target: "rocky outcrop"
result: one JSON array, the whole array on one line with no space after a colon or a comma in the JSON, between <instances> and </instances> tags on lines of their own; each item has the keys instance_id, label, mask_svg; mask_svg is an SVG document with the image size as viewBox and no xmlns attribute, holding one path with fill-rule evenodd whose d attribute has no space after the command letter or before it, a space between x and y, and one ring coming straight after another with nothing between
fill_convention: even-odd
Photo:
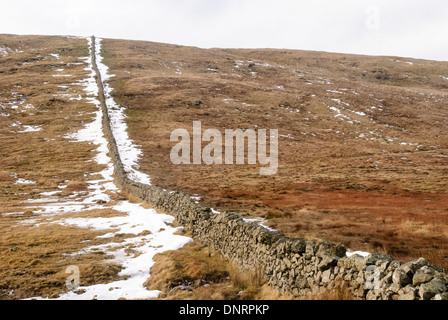
<instances>
[{"instance_id":1,"label":"rocky outcrop","mask_svg":"<svg viewBox=\"0 0 448 320\"><path fill-rule=\"evenodd\" d=\"M407 263L396 261L391 256L382 254L372 254L367 257L355 255L348 257L344 245L323 241L308 241L304 239L292 239L254 223L245 222L240 216L228 213L214 214L210 209L196 202L187 195L180 192L168 192L159 187L141 184L130 179L124 169L110 124L109 117L100 74L93 53L93 63L99 86L105 132L108 139L117 182L121 187L132 195L151 204L154 208L174 216L180 224L190 231L195 239L219 252L223 256L243 269L260 271L264 276L268 284L276 288L281 292L289 292L297 296L329 290L344 286L352 295L356 299L383 300L410 300L423 299L444 300L448 299L447 285L448 277L444 270L431 264L423 258Z\"/></svg>"}]
</instances>

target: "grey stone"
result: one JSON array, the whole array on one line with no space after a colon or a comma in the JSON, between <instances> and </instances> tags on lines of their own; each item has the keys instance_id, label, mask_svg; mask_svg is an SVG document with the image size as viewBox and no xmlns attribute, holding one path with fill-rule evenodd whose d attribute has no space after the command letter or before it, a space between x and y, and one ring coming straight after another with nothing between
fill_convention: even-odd
<instances>
[{"instance_id":1,"label":"grey stone","mask_svg":"<svg viewBox=\"0 0 448 320\"><path fill-rule=\"evenodd\" d=\"M296 280L296 286L300 289L304 289L309 288L309 287L308 283L307 278L303 277L298 277Z\"/></svg>"},{"instance_id":2,"label":"grey stone","mask_svg":"<svg viewBox=\"0 0 448 320\"><path fill-rule=\"evenodd\" d=\"M405 264L406 265L407 265L411 268L414 273L419 269L420 269L425 266L431 267L433 269L439 272L444 272L443 268L438 267L432 264L424 258L420 258L416 260Z\"/></svg>"},{"instance_id":3,"label":"grey stone","mask_svg":"<svg viewBox=\"0 0 448 320\"><path fill-rule=\"evenodd\" d=\"M307 241L306 244L305 254L305 258L309 260L310 259L313 257L314 257L316 246L317 245L313 242Z\"/></svg>"},{"instance_id":4,"label":"grey stone","mask_svg":"<svg viewBox=\"0 0 448 320\"><path fill-rule=\"evenodd\" d=\"M380 291L378 290L369 290L366 295L366 300L378 300L378 299L380 295Z\"/></svg>"},{"instance_id":5,"label":"grey stone","mask_svg":"<svg viewBox=\"0 0 448 320\"><path fill-rule=\"evenodd\" d=\"M295 273L295 269L291 269L290 272L290 278L295 278L296 274Z\"/></svg>"},{"instance_id":6,"label":"grey stone","mask_svg":"<svg viewBox=\"0 0 448 320\"><path fill-rule=\"evenodd\" d=\"M394 283L390 286L390 290L395 293L398 293L401 288L403 288L398 284Z\"/></svg>"},{"instance_id":7,"label":"grey stone","mask_svg":"<svg viewBox=\"0 0 448 320\"><path fill-rule=\"evenodd\" d=\"M436 295L440 293L437 288L436 288L430 283L425 283L421 285L419 290L419 294L422 300L429 300L431 299Z\"/></svg>"},{"instance_id":8,"label":"grey stone","mask_svg":"<svg viewBox=\"0 0 448 320\"><path fill-rule=\"evenodd\" d=\"M364 274L362 273L360 273L356 279L356 282L361 285L362 284L364 284L366 280L365 281Z\"/></svg>"},{"instance_id":9,"label":"grey stone","mask_svg":"<svg viewBox=\"0 0 448 320\"><path fill-rule=\"evenodd\" d=\"M292 265L291 261L289 259L285 258L284 257L283 261L288 269L289 268L292 266Z\"/></svg>"},{"instance_id":10,"label":"grey stone","mask_svg":"<svg viewBox=\"0 0 448 320\"><path fill-rule=\"evenodd\" d=\"M423 266L423 267L417 270L413 277L413 284L414 286L426 283L432 280L434 277L436 271L430 267L428 266Z\"/></svg>"},{"instance_id":11,"label":"grey stone","mask_svg":"<svg viewBox=\"0 0 448 320\"><path fill-rule=\"evenodd\" d=\"M329 283L331 275L331 269L330 269L328 270L327 270L322 273L322 277L321 282L325 284Z\"/></svg>"},{"instance_id":12,"label":"grey stone","mask_svg":"<svg viewBox=\"0 0 448 320\"><path fill-rule=\"evenodd\" d=\"M337 257L333 256L324 256L321 261L318 265L318 269L321 271L324 271L337 265L338 259Z\"/></svg>"},{"instance_id":13,"label":"grey stone","mask_svg":"<svg viewBox=\"0 0 448 320\"><path fill-rule=\"evenodd\" d=\"M292 293L293 295L297 297L298 295L299 297L300 293L298 289L299 288L293 288Z\"/></svg>"},{"instance_id":14,"label":"grey stone","mask_svg":"<svg viewBox=\"0 0 448 320\"><path fill-rule=\"evenodd\" d=\"M315 278L316 282L320 283L319 282L321 281L322 273L320 270L315 276Z\"/></svg>"},{"instance_id":15,"label":"grey stone","mask_svg":"<svg viewBox=\"0 0 448 320\"><path fill-rule=\"evenodd\" d=\"M438 278L433 278L430 283L440 292L445 292L447 289L446 285L446 281L444 279Z\"/></svg>"},{"instance_id":16,"label":"grey stone","mask_svg":"<svg viewBox=\"0 0 448 320\"><path fill-rule=\"evenodd\" d=\"M334 256L340 258L345 257L346 255L346 249L344 245L342 244L337 244L326 241L323 241L318 244L318 248L316 254L316 255L321 257L326 256Z\"/></svg>"},{"instance_id":17,"label":"grey stone","mask_svg":"<svg viewBox=\"0 0 448 320\"><path fill-rule=\"evenodd\" d=\"M365 258L356 254L352 255L353 256L341 258L338 262L338 266L347 269L353 269L358 271L362 271L366 269Z\"/></svg>"},{"instance_id":18,"label":"grey stone","mask_svg":"<svg viewBox=\"0 0 448 320\"><path fill-rule=\"evenodd\" d=\"M398 300L416 300L417 296L414 288L409 288L409 290L403 290L403 292L399 294Z\"/></svg>"},{"instance_id":19,"label":"grey stone","mask_svg":"<svg viewBox=\"0 0 448 320\"><path fill-rule=\"evenodd\" d=\"M367 265L376 265L378 261L382 261L380 262L387 261L392 261L394 260L392 256L385 254L380 254L374 253L367 256L365 263Z\"/></svg>"},{"instance_id":20,"label":"grey stone","mask_svg":"<svg viewBox=\"0 0 448 320\"><path fill-rule=\"evenodd\" d=\"M399 286L403 287L411 283L412 282L412 278L410 278L406 272L400 269L396 269L393 273L392 278L393 283L396 284L401 285Z\"/></svg>"},{"instance_id":21,"label":"grey stone","mask_svg":"<svg viewBox=\"0 0 448 320\"><path fill-rule=\"evenodd\" d=\"M430 281L430 282L420 285L419 294L422 300L429 300L436 296L438 294L440 294L446 291L446 284L445 280L441 279L434 279Z\"/></svg>"},{"instance_id":22,"label":"grey stone","mask_svg":"<svg viewBox=\"0 0 448 320\"><path fill-rule=\"evenodd\" d=\"M299 254L303 254L306 250L306 245L307 247L306 241L303 239L294 239L291 244L291 251Z\"/></svg>"}]
</instances>

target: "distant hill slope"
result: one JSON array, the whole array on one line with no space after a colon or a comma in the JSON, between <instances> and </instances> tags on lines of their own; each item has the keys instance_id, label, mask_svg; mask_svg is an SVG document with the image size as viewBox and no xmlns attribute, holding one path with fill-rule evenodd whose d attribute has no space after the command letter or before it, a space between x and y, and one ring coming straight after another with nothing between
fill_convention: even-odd
<instances>
[{"instance_id":1,"label":"distant hill slope","mask_svg":"<svg viewBox=\"0 0 448 320\"><path fill-rule=\"evenodd\" d=\"M115 99L127 109L130 137L142 147L144 156L140 161L142 170L150 175L155 185L200 196L205 203L220 211L235 210L251 216L269 218L269 225L291 236L299 236L339 241L354 249L384 251L404 259L421 255L422 251L432 252L444 262L448 233L447 204L448 152L448 63L395 57L377 57L305 51L262 49L203 49L150 42L105 39L103 50L105 62L116 76L111 79ZM170 160L170 150L176 144L170 141L170 133L179 127L192 131L193 121L202 121L202 129L275 129L279 129L279 170L275 176L259 176L257 165L173 165Z\"/></svg>"}]
</instances>

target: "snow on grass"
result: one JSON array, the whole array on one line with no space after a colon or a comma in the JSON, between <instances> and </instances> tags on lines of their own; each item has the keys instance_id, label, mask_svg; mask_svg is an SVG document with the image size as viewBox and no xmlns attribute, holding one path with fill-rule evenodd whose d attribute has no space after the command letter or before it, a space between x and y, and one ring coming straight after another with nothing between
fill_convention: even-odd
<instances>
[{"instance_id":1,"label":"snow on grass","mask_svg":"<svg viewBox=\"0 0 448 320\"><path fill-rule=\"evenodd\" d=\"M345 92L334 90L326 90L327 92L339 94L345 94Z\"/></svg>"},{"instance_id":2,"label":"snow on grass","mask_svg":"<svg viewBox=\"0 0 448 320\"><path fill-rule=\"evenodd\" d=\"M40 195L45 196L53 196L59 193L61 191L53 191L49 192L44 192L40 193Z\"/></svg>"},{"instance_id":3,"label":"snow on grass","mask_svg":"<svg viewBox=\"0 0 448 320\"><path fill-rule=\"evenodd\" d=\"M270 231L278 231L276 230L271 228L263 224L267 222L268 221L262 218L243 218L244 221L248 223L255 223L264 228Z\"/></svg>"},{"instance_id":4,"label":"snow on grass","mask_svg":"<svg viewBox=\"0 0 448 320\"><path fill-rule=\"evenodd\" d=\"M102 115L99 102L95 97L99 87L94 88L93 81L84 81L86 91L88 95L87 100L95 103L99 110L95 114L94 120L79 131L66 136L76 142L88 142L97 146L95 161L107 166L100 174L102 178L98 180L89 181L88 195L75 194L75 199L43 204L40 209L32 212L45 216L49 215L88 211L95 209L104 209L117 211L124 214L116 217L78 218L61 218L50 223L107 231L101 238L112 238L116 235L121 234L134 235L118 243L112 242L98 246L88 247L72 255L80 255L90 252L100 250L114 258L108 261L122 265L122 271L118 274L126 279L104 284L99 284L77 288L77 292L72 291L60 296L57 300L115 300L120 298L133 299L149 299L158 297L160 291L149 291L143 285L150 275L149 271L154 263L153 259L156 254L166 251L179 249L193 239L173 234L180 229L171 226L174 220L173 216L158 213L153 209L146 209L141 205L124 200L112 205L108 204L111 199L105 192L119 192L114 182L112 161L108 154L108 143L103 133L102 126ZM40 194L44 196L52 196L61 191L53 191ZM127 129L123 126L115 126L115 132L120 129ZM130 256L129 249L137 253ZM58 189L64 189L67 185L61 185ZM93 70L90 59L89 70ZM89 76L94 80L94 72ZM37 223L30 219L27 223ZM46 300L43 298L31 298L33 299Z\"/></svg>"},{"instance_id":5,"label":"snow on grass","mask_svg":"<svg viewBox=\"0 0 448 320\"><path fill-rule=\"evenodd\" d=\"M358 111L350 110L351 112L356 114L360 116L366 116L366 113Z\"/></svg>"},{"instance_id":6,"label":"snow on grass","mask_svg":"<svg viewBox=\"0 0 448 320\"><path fill-rule=\"evenodd\" d=\"M24 212L10 212L8 213L3 213L0 215L5 216L15 216L13 215L19 216L24 214Z\"/></svg>"},{"instance_id":7,"label":"snow on grass","mask_svg":"<svg viewBox=\"0 0 448 320\"><path fill-rule=\"evenodd\" d=\"M346 253L347 256L350 257L354 255L358 255L365 258L366 257L367 257L371 254L367 252L360 251L350 252L349 249Z\"/></svg>"},{"instance_id":8,"label":"snow on grass","mask_svg":"<svg viewBox=\"0 0 448 320\"><path fill-rule=\"evenodd\" d=\"M278 136L281 137L293 140L296 140L296 138L290 134L286 135L279 134Z\"/></svg>"},{"instance_id":9,"label":"snow on grass","mask_svg":"<svg viewBox=\"0 0 448 320\"><path fill-rule=\"evenodd\" d=\"M104 60L100 54L101 48L101 39L96 38L96 59L103 83L105 96L112 129L124 168L128 173L128 177L133 180L145 184L151 184L151 180L148 175L138 170L139 168L138 162L143 152L130 139L127 130L125 108L117 104L111 95L112 89L108 81L114 76L109 73L109 68L101 62Z\"/></svg>"},{"instance_id":10,"label":"snow on grass","mask_svg":"<svg viewBox=\"0 0 448 320\"><path fill-rule=\"evenodd\" d=\"M415 64L414 63L409 61L403 61L396 59L393 60L396 62L401 63L405 63L411 65Z\"/></svg>"},{"instance_id":11,"label":"snow on grass","mask_svg":"<svg viewBox=\"0 0 448 320\"><path fill-rule=\"evenodd\" d=\"M157 298L160 292L155 290L151 291L147 290L143 285L149 276L149 271L154 263L153 259L156 254L171 250L176 250L182 247L186 242L184 237L172 235L175 229L169 229L153 234L127 239L121 243L114 243L98 246L93 246L86 249L84 253L99 250L103 251L115 257L109 262L121 264L123 268L119 276L129 277L125 280L120 280L105 284L99 284L91 286L78 288L82 293L70 292L59 297L58 300L109 300L122 298L131 299L148 299ZM126 250L130 246L138 253L131 258ZM104 227L110 226L111 223L115 223L112 217L111 221L102 221ZM151 219L151 225L154 221L154 217L150 215L147 219ZM158 213L153 216L160 216ZM148 216L147 212L143 215Z\"/></svg>"},{"instance_id":12,"label":"snow on grass","mask_svg":"<svg viewBox=\"0 0 448 320\"><path fill-rule=\"evenodd\" d=\"M36 181L31 180L27 180L23 179L20 178L19 180L18 178L14 184L36 184Z\"/></svg>"},{"instance_id":13,"label":"snow on grass","mask_svg":"<svg viewBox=\"0 0 448 320\"><path fill-rule=\"evenodd\" d=\"M43 130L41 126L36 126L24 125L23 127L24 129L20 131L17 131L17 133L25 133L34 132L38 132Z\"/></svg>"},{"instance_id":14,"label":"snow on grass","mask_svg":"<svg viewBox=\"0 0 448 320\"><path fill-rule=\"evenodd\" d=\"M12 54L12 49L11 49L8 47L2 46L4 47L0 47L0 56L6 56L10 54L11 52Z\"/></svg>"},{"instance_id":15,"label":"snow on grass","mask_svg":"<svg viewBox=\"0 0 448 320\"><path fill-rule=\"evenodd\" d=\"M56 59L60 59L60 55L55 53L52 53L48 55Z\"/></svg>"},{"instance_id":16,"label":"snow on grass","mask_svg":"<svg viewBox=\"0 0 448 320\"><path fill-rule=\"evenodd\" d=\"M228 104L232 101L238 101L238 100L227 98L223 99L224 103L227 104Z\"/></svg>"}]
</instances>

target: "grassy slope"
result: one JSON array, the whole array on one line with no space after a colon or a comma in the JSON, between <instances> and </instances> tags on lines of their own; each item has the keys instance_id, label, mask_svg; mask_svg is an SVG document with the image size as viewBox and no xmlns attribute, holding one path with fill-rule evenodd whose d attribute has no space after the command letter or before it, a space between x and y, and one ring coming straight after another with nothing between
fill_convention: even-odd
<instances>
[{"instance_id":1,"label":"grassy slope","mask_svg":"<svg viewBox=\"0 0 448 320\"><path fill-rule=\"evenodd\" d=\"M218 210L237 211L245 215L266 217L270 219L270 225L290 236L324 239L343 242L348 248L387 252L403 260L425 255L442 264L448 255L447 240L448 233L447 209L447 108L448 68L448 63L390 57L375 57L286 50L208 50L149 42L106 40L103 45L106 62L116 76L112 81L117 101L127 107L131 138L142 146L145 155L141 161L142 170L150 174L155 184L172 190L177 189L202 196L202 201ZM263 177L258 174L258 166L238 166L172 165L169 156L173 143L169 141L171 131L177 128L190 129L194 120L201 120L203 129L257 128L278 129L281 136L279 150L280 170L276 176ZM339 117L328 107L336 107L345 115Z\"/></svg>"},{"instance_id":2,"label":"grassy slope","mask_svg":"<svg viewBox=\"0 0 448 320\"><path fill-rule=\"evenodd\" d=\"M28 203L24 201L44 199L42 192L59 191L54 196L61 200L87 191L87 181L99 177L90 175L105 169L91 160L96 154L96 147L87 143L74 143L64 136L80 129L91 120L96 107L83 100L70 100L70 98L85 97L83 87L75 83L89 76L79 58L89 55L87 40L73 38L0 35L0 44L14 51L6 56L0 56L0 113L9 115L0 117L0 299L20 299L38 296L54 297L67 290L65 284L68 276L65 272L69 265L78 265L81 273L81 285L95 284L116 279L121 267L107 261L107 257L101 252L69 256L90 245L107 243L112 239L101 239L96 237L107 233L97 231L53 224L60 216L47 216L36 213L40 203ZM69 213L63 218L86 216L112 216L121 214L110 210L95 210L77 214ZM41 131L20 133L26 125L40 126ZM17 179L33 180L34 184L17 184ZM59 74L71 75L64 77L53 77ZM49 54L59 54L59 59ZM58 188L66 184L65 190ZM34 107L25 108L26 104Z\"/></svg>"},{"instance_id":3,"label":"grassy slope","mask_svg":"<svg viewBox=\"0 0 448 320\"><path fill-rule=\"evenodd\" d=\"M48 215L37 213L45 203L43 192L55 192L53 202L73 201L77 197L87 193L89 180L102 179L97 173L105 168L91 160L97 154L96 147L88 143L74 142L65 135L76 132L92 121L93 114L98 108L86 101L83 87L76 82L88 77L89 73L79 58L85 58L89 53L86 40L76 38L0 35L0 47L10 48L11 52L4 56L0 54L0 257L0 300L14 300L35 297L55 297L66 292L67 267L73 265L79 267L81 287L118 280L121 267L110 261L110 257L100 249L80 254L86 247L127 240L126 233L112 238L98 238L113 230L100 231L59 225L59 219L74 218L114 217L124 214L111 209L99 209L80 212ZM157 257L157 262L147 286L165 291L169 288L174 290L163 294L166 299L210 299L280 298L276 292L227 264L223 259L216 255L211 256L207 249L194 244L183 248L181 252L173 251ZM113 206L119 200L125 199L126 195L113 193L111 202L106 205ZM26 125L39 126L41 131L20 133ZM186 280L193 283L194 290L180 290ZM17 184L18 179L34 181L30 184ZM138 254L129 248L127 255ZM175 272L165 272L174 268ZM54 77L63 74L67 77Z\"/></svg>"}]
</instances>

